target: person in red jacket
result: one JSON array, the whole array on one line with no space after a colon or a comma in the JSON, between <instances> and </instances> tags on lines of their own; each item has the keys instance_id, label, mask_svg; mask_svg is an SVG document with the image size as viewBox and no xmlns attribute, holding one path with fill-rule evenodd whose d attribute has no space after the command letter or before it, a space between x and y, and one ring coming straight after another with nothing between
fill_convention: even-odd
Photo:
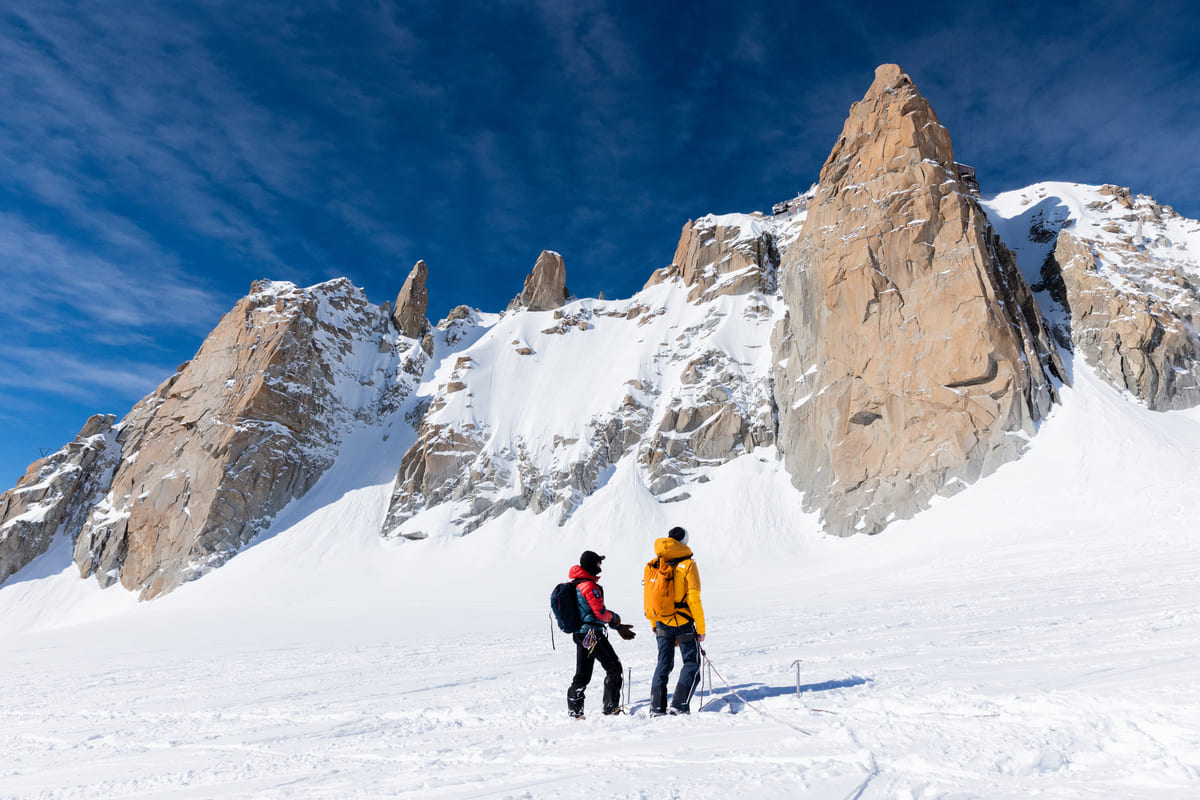
<instances>
[{"instance_id":1,"label":"person in red jacket","mask_svg":"<svg viewBox=\"0 0 1200 800\"><path fill-rule=\"evenodd\" d=\"M621 625L619 615L606 608L598 578L604 557L590 550L582 553L578 564L570 569L569 578L576 581L577 602L583 626L572 636L576 646L576 671L567 693L568 711L571 717L582 718L585 700L585 690L592 677L595 662L599 660L606 673L603 698L603 713L607 715L620 713L620 694L623 682L622 665L607 637L606 626L616 629L623 638L633 638L632 625Z\"/></svg>"}]
</instances>

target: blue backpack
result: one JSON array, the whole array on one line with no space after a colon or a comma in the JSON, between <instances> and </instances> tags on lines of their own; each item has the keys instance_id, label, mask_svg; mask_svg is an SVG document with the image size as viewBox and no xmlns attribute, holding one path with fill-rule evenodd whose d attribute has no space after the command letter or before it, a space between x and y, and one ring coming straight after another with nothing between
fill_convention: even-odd
<instances>
[{"instance_id":1,"label":"blue backpack","mask_svg":"<svg viewBox=\"0 0 1200 800\"><path fill-rule=\"evenodd\" d=\"M576 587L584 579L575 579L570 581L557 584L551 592L550 604L556 623L563 632L570 634L577 632L581 629L583 623L579 612Z\"/></svg>"}]
</instances>

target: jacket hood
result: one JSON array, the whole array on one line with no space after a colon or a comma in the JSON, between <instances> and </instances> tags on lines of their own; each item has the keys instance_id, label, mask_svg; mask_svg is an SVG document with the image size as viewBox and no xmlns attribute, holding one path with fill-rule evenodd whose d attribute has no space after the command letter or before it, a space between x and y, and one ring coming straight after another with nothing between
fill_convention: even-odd
<instances>
[{"instance_id":1,"label":"jacket hood","mask_svg":"<svg viewBox=\"0 0 1200 800\"><path fill-rule=\"evenodd\" d=\"M692 551L689 547L670 537L664 537L656 540L654 546L655 556L664 557L670 560L684 558L689 558L693 555Z\"/></svg>"},{"instance_id":2,"label":"jacket hood","mask_svg":"<svg viewBox=\"0 0 1200 800\"><path fill-rule=\"evenodd\" d=\"M589 573L577 564L569 569L569 579L586 579L594 582L599 581L597 577Z\"/></svg>"}]
</instances>

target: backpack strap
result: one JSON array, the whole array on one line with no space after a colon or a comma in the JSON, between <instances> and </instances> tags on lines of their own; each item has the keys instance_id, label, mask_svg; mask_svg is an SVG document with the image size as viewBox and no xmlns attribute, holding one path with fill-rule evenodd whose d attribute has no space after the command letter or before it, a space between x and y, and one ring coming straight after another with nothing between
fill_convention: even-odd
<instances>
[{"instance_id":1,"label":"backpack strap","mask_svg":"<svg viewBox=\"0 0 1200 800\"><path fill-rule=\"evenodd\" d=\"M688 622L694 622L694 618L688 613L686 613L680 609L690 612L690 608L686 602L675 602L675 611L676 615L683 618ZM665 562L675 568L678 564L691 559L686 556L680 558L668 560ZM671 580L674 581L674 575Z\"/></svg>"}]
</instances>

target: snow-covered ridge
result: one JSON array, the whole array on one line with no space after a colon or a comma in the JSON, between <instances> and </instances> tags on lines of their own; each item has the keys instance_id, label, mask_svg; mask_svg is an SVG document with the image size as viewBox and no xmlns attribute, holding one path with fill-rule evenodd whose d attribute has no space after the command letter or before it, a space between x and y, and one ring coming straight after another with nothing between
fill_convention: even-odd
<instances>
[{"instance_id":1,"label":"snow-covered ridge","mask_svg":"<svg viewBox=\"0 0 1200 800\"><path fill-rule=\"evenodd\" d=\"M1059 231L1065 230L1093 244L1099 252L1099 267L1111 271L1113 279L1119 282L1126 271L1133 273L1123 289L1144 292L1143 279L1153 280L1153 269L1177 271L1194 287L1200 282L1200 222L1183 217L1168 206L1159 204L1151 197L1111 185L1099 186L1059 182L1045 182L994 196L983 203L1010 248L1020 253L1027 253L1030 264L1037 262L1037 253L1048 254L1048 247L1036 248L1030 245L1050 245ZM1151 288L1163 290L1162 298L1168 302L1183 289L1178 282L1151 283Z\"/></svg>"},{"instance_id":2,"label":"snow-covered ridge","mask_svg":"<svg viewBox=\"0 0 1200 800\"><path fill-rule=\"evenodd\" d=\"M984 204L1034 289L1061 346L1080 349L1087 360L1106 380L1156 409L1185 408L1200 404L1200 222L1183 217L1145 195L1135 195L1124 187L1057 183L1044 183L996 196Z\"/></svg>"}]
</instances>

